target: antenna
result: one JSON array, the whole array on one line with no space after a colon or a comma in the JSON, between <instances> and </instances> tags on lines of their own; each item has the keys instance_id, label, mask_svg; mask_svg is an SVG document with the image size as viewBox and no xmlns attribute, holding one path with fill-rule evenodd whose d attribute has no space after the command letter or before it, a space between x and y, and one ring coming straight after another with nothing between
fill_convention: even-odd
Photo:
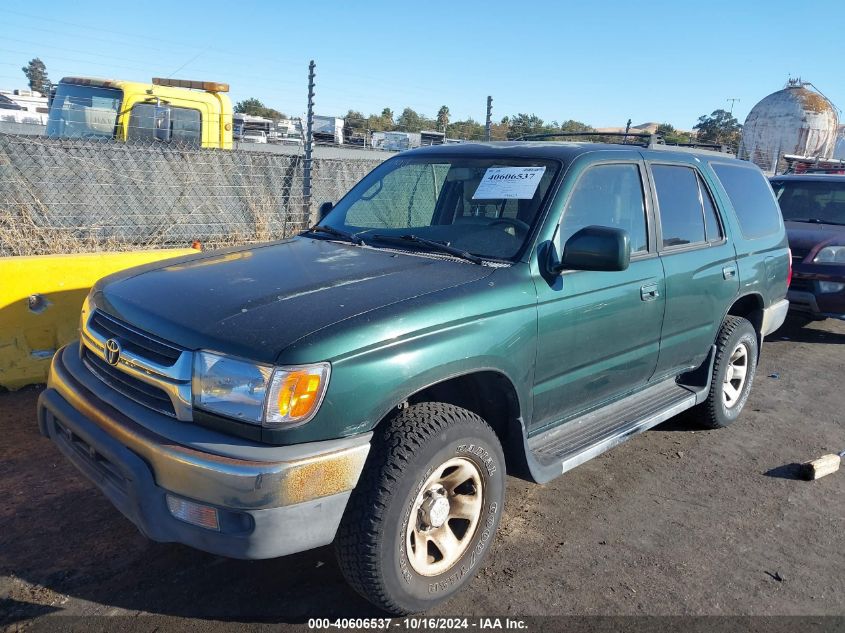
<instances>
[{"instance_id":1,"label":"antenna","mask_svg":"<svg viewBox=\"0 0 845 633\"><path fill-rule=\"evenodd\" d=\"M731 103L730 109L729 111L731 115L734 107L735 102L741 101L741 99L739 98L729 98L725 101L727 101Z\"/></svg>"}]
</instances>

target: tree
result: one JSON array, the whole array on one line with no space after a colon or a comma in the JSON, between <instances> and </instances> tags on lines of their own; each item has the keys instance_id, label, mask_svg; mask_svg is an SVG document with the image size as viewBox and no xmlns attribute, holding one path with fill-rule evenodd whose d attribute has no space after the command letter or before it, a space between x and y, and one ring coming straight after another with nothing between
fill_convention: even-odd
<instances>
[{"instance_id":1,"label":"tree","mask_svg":"<svg viewBox=\"0 0 845 633\"><path fill-rule=\"evenodd\" d=\"M384 107L380 115L372 114L367 117L367 128L372 131L388 131L394 129L394 116L393 111L388 107Z\"/></svg>"},{"instance_id":2,"label":"tree","mask_svg":"<svg viewBox=\"0 0 845 633\"><path fill-rule=\"evenodd\" d=\"M465 120L455 121L449 125L449 137L465 140L483 140L485 133L485 126L471 118Z\"/></svg>"},{"instance_id":3,"label":"tree","mask_svg":"<svg viewBox=\"0 0 845 633\"><path fill-rule=\"evenodd\" d=\"M344 117L344 134L345 138L362 137L366 136L366 132L369 127L367 118L359 111L352 110L350 109Z\"/></svg>"},{"instance_id":4,"label":"tree","mask_svg":"<svg viewBox=\"0 0 845 633\"><path fill-rule=\"evenodd\" d=\"M421 118L419 114L411 108L406 107L402 112L396 121L397 126L404 131L411 132L415 132L421 130Z\"/></svg>"},{"instance_id":5,"label":"tree","mask_svg":"<svg viewBox=\"0 0 845 633\"><path fill-rule=\"evenodd\" d=\"M722 109L717 109L708 116L706 115L699 117L698 122L693 128L698 131L698 140L705 142L714 143L737 147L740 139L742 126L732 114Z\"/></svg>"},{"instance_id":6,"label":"tree","mask_svg":"<svg viewBox=\"0 0 845 633\"><path fill-rule=\"evenodd\" d=\"M685 134L677 130L670 123L660 123L657 128L656 133L661 136L667 144L689 143L691 141L689 134Z\"/></svg>"},{"instance_id":7,"label":"tree","mask_svg":"<svg viewBox=\"0 0 845 633\"><path fill-rule=\"evenodd\" d=\"M594 131L594 128L582 122L573 120L566 120L559 126L559 130L563 132L590 132Z\"/></svg>"},{"instance_id":8,"label":"tree","mask_svg":"<svg viewBox=\"0 0 845 633\"><path fill-rule=\"evenodd\" d=\"M441 129L445 132L447 126L448 126L450 118L450 112L448 106L442 105L438 111L436 119L438 129Z\"/></svg>"},{"instance_id":9,"label":"tree","mask_svg":"<svg viewBox=\"0 0 845 633\"><path fill-rule=\"evenodd\" d=\"M490 136L491 140L505 140L508 138L509 126L510 120L508 116L503 117L499 123L491 122L491 131Z\"/></svg>"},{"instance_id":10,"label":"tree","mask_svg":"<svg viewBox=\"0 0 845 633\"><path fill-rule=\"evenodd\" d=\"M26 66L22 67L22 71L27 77L30 89L40 92L43 95L49 95L52 86L47 74L46 67L43 61L38 58L34 58L28 62Z\"/></svg>"},{"instance_id":11,"label":"tree","mask_svg":"<svg viewBox=\"0 0 845 633\"><path fill-rule=\"evenodd\" d=\"M239 102L235 106L234 111L238 113L269 118L275 120L286 118L284 114L272 108L267 107L258 98L250 98Z\"/></svg>"},{"instance_id":12,"label":"tree","mask_svg":"<svg viewBox=\"0 0 845 633\"><path fill-rule=\"evenodd\" d=\"M510 118L508 137L510 139L518 138L525 135L545 133L547 131L544 126L544 121L540 118L533 114L520 113Z\"/></svg>"},{"instance_id":13,"label":"tree","mask_svg":"<svg viewBox=\"0 0 845 633\"><path fill-rule=\"evenodd\" d=\"M677 132L671 124L667 123L662 123L657 126L656 133L664 136L673 135Z\"/></svg>"},{"instance_id":14,"label":"tree","mask_svg":"<svg viewBox=\"0 0 845 633\"><path fill-rule=\"evenodd\" d=\"M401 131L410 132L418 132L424 129L430 129L436 126L436 122L413 110L412 108L406 107L396 121L396 125Z\"/></svg>"}]
</instances>

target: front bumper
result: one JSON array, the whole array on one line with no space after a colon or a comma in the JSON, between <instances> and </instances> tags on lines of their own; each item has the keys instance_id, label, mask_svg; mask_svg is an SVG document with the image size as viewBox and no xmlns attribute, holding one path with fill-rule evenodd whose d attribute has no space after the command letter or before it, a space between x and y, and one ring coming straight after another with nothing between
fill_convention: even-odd
<instances>
[{"instance_id":1,"label":"front bumper","mask_svg":"<svg viewBox=\"0 0 845 633\"><path fill-rule=\"evenodd\" d=\"M792 281L788 293L791 311L805 314L818 318L828 318L845 319L845 290L829 293L821 293L820 282L845 283L845 277L841 265L826 264L797 264L794 269Z\"/></svg>"},{"instance_id":2,"label":"front bumper","mask_svg":"<svg viewBox=\"0 0 845 633\"><path fill-rule=\"evenodd\" d=\"M349 496L358 479L368 452L371 433L343 439L282 447L257 444L227 436L158 414L118 394L90 373L80 359L76 343L60 350L53 359L48 386L39 398L38 415L40 429L82 473L95 483L114 505L148 537L159 542L177 542L220 555L249 559L272 558L328 544L333 540ZM166 494L216 508L219 518L219 530L206 529L175 518L167 508Z\"/></svg>"},{"instance_id":3,"label":"front bumper","mask_svg":"<svg viewBox=\"0 0 845 633\"><path fill-rule=\"evenodd\" d=\"M845 292L837 293L820 293L813 289L813 283L806 286L802 285L801 288L792 289L788 290L788 299L790 303L790 310L798 313L807 314L816 318L832 318L845 320Z\"/></svg>"}]
</instances>

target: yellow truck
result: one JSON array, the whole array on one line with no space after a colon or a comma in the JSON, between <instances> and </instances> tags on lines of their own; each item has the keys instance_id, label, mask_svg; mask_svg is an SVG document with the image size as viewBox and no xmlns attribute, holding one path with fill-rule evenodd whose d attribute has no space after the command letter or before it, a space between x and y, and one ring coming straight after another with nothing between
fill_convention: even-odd
<instances>
[{"instance_id":1,"label":"yellow truck","mask_svg":"<svg viewBox=\"0 0 845 633\"><path fill-rule=\"evenodd\" d=\"M232 105L227 93L229 88L228 84L217 82L153 78L151 83L83 77L65 77L57 85L51 101L46 135L57 138L114 139L121 141L161 143L193 147L232 149Z\"/></svg>"}]
</instances>

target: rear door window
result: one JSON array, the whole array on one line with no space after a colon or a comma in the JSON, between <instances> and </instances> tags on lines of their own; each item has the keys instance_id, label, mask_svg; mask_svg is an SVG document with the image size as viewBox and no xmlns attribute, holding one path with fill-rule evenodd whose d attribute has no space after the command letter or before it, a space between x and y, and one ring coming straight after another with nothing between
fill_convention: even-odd
<instances>
[{"instance_id":1,"label":"rear door window","mask_svg":"<svg viewBox=\"0 0 845 633\"><path fill-rule=\"evenodd\" d=\"M762 173L754 167L722 163L710 163L728 195L737 216L743 236L748 239L761 238L778 232L781 226L781 215L771 187Z\"/></svg>"},{"instance_id":2,"label":"rear door window","mask_svg":"<svg viewBox=\"0 0 845 633\"><path fill-rule=\"evenodd\" d=\"M690 167L675 165L651 165L658 201L660 219L662 230L662 243L664 248L669 248L701 243L705 243L707 239L699 181L696 171Z\"/></svg>"}]
</instances>

